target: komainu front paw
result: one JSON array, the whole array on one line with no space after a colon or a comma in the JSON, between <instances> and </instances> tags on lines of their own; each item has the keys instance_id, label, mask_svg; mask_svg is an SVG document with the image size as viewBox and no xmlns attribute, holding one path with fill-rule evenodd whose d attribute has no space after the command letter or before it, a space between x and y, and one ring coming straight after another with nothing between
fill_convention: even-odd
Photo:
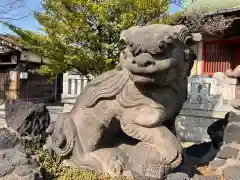
<instances>
[{"instance_id":1,"label":"komainu front paw","mask_svg":"<svg viewBox=\"0 0 240 180\"><path fill-rule=\"evenodd\" d=\"M122 157L118 156L113 157L110 161L109 159L109 166L108 168L109 174L121 175L123 172L124 165L124 161Z\"/></svg>"},{"instance_id":2,"label":"komainu front paw","mask_svg":"<svg viewBox=\"0 0 240 180\"><path fill-rule=\"evenodd\" d=\"M107 173L112 176L118 176L122 174L123 173L124 165L125 162L123 157L117 153L116 149L115 149L105 148L107 149L102 149L95 151L89 154L96 159L102 164L103 172L106 173Z\"/></svg>"},{"instance_id":3,"label":"komainu front paw","mask_svg":"<svg viewBox=\"0 0 240 180\"><path fill-rule=\"evenodd\" d=\"M43 150L45 151L49 151L47 152L51 154L53 153L52 146L52 141L51 137L47 137L46 142L43 146Z\"/></svg>"}]
</instances>

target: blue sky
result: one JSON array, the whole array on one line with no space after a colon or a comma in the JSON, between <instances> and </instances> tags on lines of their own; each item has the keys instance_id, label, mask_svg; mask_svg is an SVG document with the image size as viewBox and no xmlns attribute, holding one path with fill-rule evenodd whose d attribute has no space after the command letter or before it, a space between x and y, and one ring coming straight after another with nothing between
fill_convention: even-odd
<instances>
[{"instance_id":1,"label":"blue sky","mask_svg":"<svg viewBox=\"0 0 240 180\"><path fill-rule=\"evenodd\" d=\"M27 30L36 31L38 31L40 26L39 25L32 15L32 13L37 11L41 11L43 10L41 6L41 0L25 0L25 6L14 11L8 14L8 16L19 17L25 16L25 15L30 13L30 15L19 20L11 20L10 22L17 26ZM1 25L0 26L0 33L12 33L7 28ZM176 9L177 11L179 7L175 5L171 5L170 10L170 12L176 12ZM0 0L0 6L6 4L12 0Z\"/></svg>"},{"instance_id":2,"label":"blue sky","mask_svg":"<svg viewBox=\"0 0 240 180\"><path fill-rule=\"evenodd\" d=\"M19 20L10 20L10 22L19 27L29 30L36 31L39 29L39 25L37 21L34 18L32 14L34 12L43 10L41 6L41 0L24 0L25 2L25 6L9 13L8 16L19 17L27 16L23 18ZM8 33L10 32L7 28L2 25L0 25L0 33ZM0 0L0 6L3 5L7 4L7 3L12 0ZM29 14L28 16L25 15Z\"/></svg>"}]
</instances>

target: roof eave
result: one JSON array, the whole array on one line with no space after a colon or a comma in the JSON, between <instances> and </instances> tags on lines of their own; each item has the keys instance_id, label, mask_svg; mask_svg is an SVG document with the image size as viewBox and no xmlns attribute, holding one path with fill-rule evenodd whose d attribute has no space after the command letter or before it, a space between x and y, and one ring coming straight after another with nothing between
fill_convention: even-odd
<instances>
[{"instance_id":1,"label":"roof eave","mask_svg":"<svg viewBox=\"0 0 240 180\"><path fill-rule=\"evenodd\" d=\"M22 51L22 47L13 43L8 41L3 38L0 37L0 44L4 45L10 48L14 49L18 51Z\"/></svg>"}]
</instances>

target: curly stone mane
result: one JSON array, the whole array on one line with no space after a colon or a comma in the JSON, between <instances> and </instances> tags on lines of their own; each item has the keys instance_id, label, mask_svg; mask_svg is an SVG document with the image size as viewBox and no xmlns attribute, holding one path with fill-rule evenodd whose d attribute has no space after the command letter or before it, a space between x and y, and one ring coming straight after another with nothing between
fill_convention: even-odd
<instances>
[{"instance_id":1,"label":"curly stone mane","mask_svg":"<svg viewBox=\"0 0 240 180\"><path fill-rule=\"evenodd\" d=\"M181 25L176 25L175 28L178 29L178 33L176 32L173 33L174 38L177 39L182 43L186 45L188 42L189 41L193 41L194 39L194 38L190 31L185 26Z\"/></svg>"},{"instance_id":2,"label":"curly stone mane","mask_svg":"<svg viewBox=\"0 0 240 180\"><path fill-rule=\"evenodd\" d=\"M164 48L166 47L165 44L173 44L175 39L176 40L177 40L181 43L186 45L190 42L195 40L194 39L193 34L183 25L178 25L171 27L173 26L168 25L153 24L148 26L143 27L139 26L134 26L122 32L120 36L120 39L125 41L126 44L129 44L129 48L133 55L137 55L140 52L145 52L153 54L155 54L163 52ZM158 26L160 26L161 30L160 32Z\"/></svg>"},{"instance_id":3,"label":"curly stone mane","mask_svg":"<svg viewBox=\"0 0 240 180\"><path fill-rule=\"evenodd\" d=\"M134 88L137 86L131 81L129 81L125 87L120 93L117 97L118 102L120 103L122 107L127 108L129 108L144 105L149 106L155 108L163 108L162 105L157 102L156 102L150 98L149 98L145 95L142 94L139 90L140 89Z\"/></svg>"},{"instance_id":4,"label":"curly stone mane","mask_svg":"<svg viewBox=\"0 0 240 180\"><path fill-rule=\"evenodd\" d=\"M117 94L121 92L124 87L129 80L129 75L127 71L123 69L123 70L114 69L114 70L109 71L99 76L95 79L88 83L86 87L85 88L85 92L78 97L82 100L80 101L83 102L85 107L92 107L101 99L109 99L116 96Z\"/></svg>"},{"instance_id":5,"label":"curly stone mane","mask_svg":"<svg viewBox=\"0 0 240 180\"><path fill-rule=\"evenodd\" d=\"M120 104L125 107L132 107L142 105L146 105L151 106L156 108L160 108L162 106L155 102L149 98L145 97L137 88L133 88L135 87L135 85L131 80L129 76L128 70L124 69L119 70L115 69L111 71L105 73L99 76L95 79L88 83L88 85L86 86L84 94L82 94L77 98L80 98L80 102L84 104L85 107L90 108L88 107L93 107L99 100L106 99L110 99L117 96L117 98Z\"/></svg>"}]
</instances>

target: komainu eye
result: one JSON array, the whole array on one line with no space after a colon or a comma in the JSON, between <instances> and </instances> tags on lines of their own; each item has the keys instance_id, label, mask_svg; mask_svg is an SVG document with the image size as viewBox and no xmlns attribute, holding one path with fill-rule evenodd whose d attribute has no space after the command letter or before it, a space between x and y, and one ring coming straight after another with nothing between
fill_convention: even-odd
<instances>
[{"instance_id":1,"label":"komainu eye","mask_svg":"<svg viewBox=\"0 0 240 180\"><path fill-rule=\"evenodd\" d=\"M158 42L158 46L160 49L164 49L165 47L165 43L163 41L159 41L161 42Z\"/></svg>"},{"instance_id":2,"label":"komainu eye","mask_svg":"<svg viewBox=\"0 0 240 180\"><path fill-rule=\"evenodd\" d=\"M173 43L173 37L171 36L166 36L164 39L165 42L171 44Z\"/></svg>"},{"instance_id":3,"label":"komainu eye","mask_svg":"<svg viewBox=\"0 0 240 180\"><path fill-rule=\"evenodd\" d=\"M185 52L186 55L190 55L191 54L191 50L190 49L186 49Z\"/></svg>"}]
</instances>

